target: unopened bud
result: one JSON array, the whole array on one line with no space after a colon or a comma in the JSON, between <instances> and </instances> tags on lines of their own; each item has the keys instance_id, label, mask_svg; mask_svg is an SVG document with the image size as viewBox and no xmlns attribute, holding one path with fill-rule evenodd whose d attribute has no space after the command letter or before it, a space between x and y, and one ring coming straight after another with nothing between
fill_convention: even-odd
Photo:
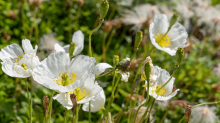
<instances>
[{"instance_id":1,"label":"unopened bud","mask_svg":"<svg viewBox=\"0 0 220 123\"><path fill-rule=\"evenodd\" d=\"M142 31L138 31L135 38L135 47L138 48L140 44L141 40L142 42L143 32Z\"/></svg>"},{"instance_id":2,"label":"unopened bud","mask_svg":"<svg viewBox=\"0 0 220 123\"><path fill-rule=\"evenodd\" d=\"M23 67L26 71L27 69L27 65L26 64L22 64L21 67Z\"/></svg>"},{"instance_id":3,"label":"unopened bud","mask_svg":"<svg viewBox=\"0 0 220 123\"><path fill-rule=\"evenodd\" d=\"M112 23L109 21L105 21L103 26L102 27L102 28L104 32L108 32L111 31L112 27Z\"/></svg>"},{"instance_id":4,"label":"unopened bud","mask_svg":"<svg viewBox=\"0 0 220 123\"><path fill-rule=\"evenodd\" d=\"M75 43L71 42L70 45L69 49L69 53L70 59L72 57L75 49Z\"/></svg>"},{"instance_id":5,"label":"unopened bud","mask_svg":"<svg viewBox=\"0 0 220 123\"><path fill-rule=\"evenodd\" d=\"M174 25L178 18L178 14L174 13L176 14L172 14L174 15L172 16L170 21L169 28L170 28Z\"/></svg>"},{"instance_id":6,"label":"unopened bud","mask_svg":"<svg viewBox=\"0 0 220 123\"><path fill-rule=\"evenodd\" d=\"M114 55L113 61L113 65L116 66L119 62L119 56L118 55Z\"/></svg>"},{"instance_id":7,"label":"unopened bud","mask_svg":"<svg viewBox=\"0 0 220 123\"><path fill-rule=\"evenodd\" d=\"M44 110L46 111L48 107L48 104L49 100L47 96L43 96L43 102Z\"/></svg>"},{"instance_id":8,"label":"unopened bud","mask_svg":"<svg viewBox=\"0 0 220 123\"><path fill-rule=\"evenodd\" d=\"M73 108L76 108L77 104L77 96L73 93L74 94L70 94L70 98L72 102L73 106Z\"/></svg>"},{"instance_id":9,"label":"unopened bud","mask_svg":"<svg viewBox=\"0 0 220 123\"><path fill-rule=\"evenodd\" d=\"M126 58L124 59L117 64L119 65L116 65L116 68L123 71L124 72L126 72L130 65L130 58Z\"/></svg>"},{"instance_id":10,"label":"unopened bud","mask_svg":"<svg viewBox=\"0 0 220 123\"><path fill-rule=\"evenodd\" d=\"M149 62L147 62L144 67L145 75L147 81L149 82L150 81L150 77L151 67Z\"/></svg>"},{"instance_id":11,"label":"unopened bud","mask_svg":"<svg viewBox=\"0 0 220 123\"><path fill-rule=\"evenodd\" d=\"M185 108L185 113L186 123L188 123L190 119L192 110L192 106L191 105L187 105L186 110Z\"/></svg>"},{"instance_id":12,"label":"unopened bud","mask_svg":"<svg viewBox=\"0 0 220 123\"><path fill-rule=\"evenodd\" d=\"M108 4L107 0L103 0L102 2L101 0L100 13L100 19L104 19L107 14L109 8L109 4Z\"/></svg>"},{"instance_id":13,"label":"unopened bud","mask_svg":"<svg viewBox=\"0 0 220 123\"><path fill-rule=\"evenodd\" d=\"M182 48L178 48L177 52L176 52L175 65L180 65L181 61L183 60L184 54L184 49Z\"/></svg>"}]
</instances>

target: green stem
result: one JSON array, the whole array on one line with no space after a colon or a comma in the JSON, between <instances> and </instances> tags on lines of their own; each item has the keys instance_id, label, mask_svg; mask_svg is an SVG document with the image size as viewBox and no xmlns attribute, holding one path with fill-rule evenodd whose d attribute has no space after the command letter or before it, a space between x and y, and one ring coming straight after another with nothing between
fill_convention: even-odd
<instances>
[{"instance_id":1,"label":"green stem","mask_svg":"<svg viewBox=\"0 0 220 123\"><path fill-rule=\"evenodd\" d=\"M184 120L185 116L186 115L184 115L178 123L180 123Z\"/></svg>"},{"instance_id":2,"label":"green stem","mask_svg":"<svg viewBox=\"0 0 220 123\"><path fill-rule=\"evenodd\" d=\"M66 109L66 115L65 113L64 123L67 123L67 119L69 110Z\"/></svg>"},{"instance_id":3,"label":"green stem","mask_svg":"<svg viewBox=\"0 0 220 123\"><path fill-rule=\"evenodd\" d=\"M93 33L94 32L100 28L102 24L102 23L104 20L105 19L100 19L99 21L99 25L94 29L90 32L89 37L89 56L92 57L91 43L91 37Z\"/></svg>"},{"instance_id":4,"label":"green stem","mask_svg":"<svg viewBox=\"0 0 220 123\"><path fill-rule=\"evenodd\" d=\"M49 105L47 111L49 111L49 123L51 122L51 118L52 106L52 101L53 99L52 98L54 94L54 92L53 90L50 98Z\"/></svg>"},{"instance_id":5,"label":"green stem","mask_svg":"<svg viewBox=\"0 0 220 123\"><path fill-rule=\"evenodd\" d=\"M163 123L163 121L167 115L168 114L168 110L165 111L167 112L165 112L163 117L160 122L161 123Z\"/></svg>"},{"instance_id":6,"label":"green stem","mask_svg":"<svg viewBox=\"0 0 220 123\"><path fill-rule=\"evenodd\" d=\"M31 85L30 90L31 88L31 95L30 93L31 98L30 96L31 99L30 104L30 123L32 123L32 97L33 91L32 82L32 78L31 80Z\"/></svg>"},{"instance_id":7,"label":"green stem","mask_svg":"<svg viewBox=\"0 0 220 123\"><path fill-rule=\"evenodd\" d=\"M105 42L107 37L107 33L104 33L104 35L102 41L102 56L103 62L106 62L106 49L105 44L106 46Z\"/></svg>"},{"instance_id":8,"label":"green stem","mask_svg":"<svg viewBox=\"0 0 220 123\"><path fill-rule=\"evenodd\" d=\"M145 123L147 123L149 117L154 104L155 100L156 99L154 99L151 106L150 111L149 110L148 115L145 121ZM145 116L145 115L144 114L144 116Z\"/></svg>"},{"instance_id":9,"label":"green stem","mask_svg":"<svg viewBox=\"0 0 220 123\"><path fill-rule=\"evenodd\" d=\"M140 120L139 123L141 123L141 122L145 117L147 113L149 108L150 108L152 103L154 103L155 99L153 98L151 98L150 103L149 101L148 106L143 116Z\"/></svg>"},{"instance_id":10,"label":"green stem","mask_svg":"<svg viewBox=\"0 0 220 123\"><path fill-rule=\"evenodd\" d=\"M78 123L78 113L81 106L81 104L79 104L76 108L75 121L75 123Z\"/></svg>"},{"instance_id":11,"label":"green stem","mask_svg":"<svg viewBox=\"0 0 220 123\"><path fill-rule=\"evenodd\" d=\"M89 101L89 123L91 123L91 101Z\"/></svg>"},{"instance_id":12,"label":"green stem","mask_svg":"<svg viewBox=\"0 0 220 123\"><path fill-rule=\"evenodd\" d=\"M26 83L26 87L28 99L29 111L29 115L31 115L31 109L29 108L31 108L30 101L29 93L28 86L27 77L25 81ZM30 117L29 122L31 122L31 116Z\"/></svg>"},{"instance_id":13,"label":"green stem","mask_svg":"<svg viewBox=\"0 0 220 123\"><path fill-rule=\"evenodd\" d=\"M21 7L21 17L22 25L22 29L24 33L25 36L27 36L27 34L25 22L25 16L24 7L24 3Z\"/></svg>"},{"instance_id":14,"label":"green stem","mask_svg":"<svg viewBox=\"0 0 220 123\"><path fill-rule=\"evenodd\" d=\"M220 103L220 101L216 101L218 102L208 102L196 105L192 107L192 109L198 106L205 105L217 104Z\"/></svg>"},{"instance_id":15,"label":"green stem","mask_svg":"<svg viewBox=\"0 0 220 123\"><path fill-rule=\"evenodd\" d=\"M99 76L95 77L95 79L97 79L104 76L109 74L115 70L116 69L111 69L111 70Z\"/></svg>"}]
</instances>

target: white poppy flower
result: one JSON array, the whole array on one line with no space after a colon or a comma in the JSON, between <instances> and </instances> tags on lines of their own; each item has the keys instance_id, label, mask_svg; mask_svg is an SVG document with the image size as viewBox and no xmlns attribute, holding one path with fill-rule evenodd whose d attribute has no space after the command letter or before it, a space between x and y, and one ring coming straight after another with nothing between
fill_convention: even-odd
<instances>
[{"instance_id":1,"label":"white poppy flower","mask_svg":"<svg viewBox=\"0 0 220 123\"><path fill-rule=\"evenodd\" d=\"M75 32L72 37L72 43L76 44L75 45L75 48L73 54L73 56L75 56L81 53L84 47L84 33L83 35L82 31L79 30ZM57 42L54 46L54 48L56 51L57 52L64 52L68 53L69 51L69 49L70 45L65 45L67 46L61 47Z\"/></svg>"},{"instance_id":2,"label":"white poppy flower","mask_svg":"<svg viewBox=\"0 0 220 123\"><path fill-rule=\"evenodd\" d=\"M58 92L66 92L71 91L81 86L88 76L90 73L91 75L94 68L95 59L91 57L80 55L74 58L70 61L70 59L68 55L64 52L57 52L49 55L45 60L41 62L42 64L37 67L33 70L33 76L34 80L46 87L50 89L54 90Z\"/></svg>"},{"instance_id":3,"label":"white poppy flower","mask_svg":"<svg viewBox=\"0 0 220 123\"><path fill-rule=\"evenodd\" d=\"M168 72L164 69L159 68L161 67L155 66L154 65L155 75L159 77L158 78L153 86L149 87L149 95L153 96L156 100L168 100L175 96L179 90L180 89L178 89L173 92L173 86L175 79L173 76L170 81L169 81L167 85L166 85L161 89L160 90L160 91L156 93L156 90L157 92L159 88L160 88L169 80L170 76L169 72ZM147 81L144 82L147 83Z\"/></svg>"},{"instance_id":4,"label":"white poppy flower","mask_svg":"<svg viewBox=\"0 0 220 123\"><path fill-rule=\"evenodd\" d=\"M66 93L61 93L53 97L53 99L54 99L61 103L64 107L68 109L68 110L72 108L73 106L72 102L70 98L70 94L74 94L73 93L77 96L77 104L81 104L86 103L90 101L97 96L99 92L100 92L102 88L99 86L97 82L95 82L95 76L92 74L90 74L83 83L83 85L78 86L78 88L72 90L74 91L70 91Z\"/></svg>"},{"instance_id":5,"label":"white poppy flower","mask_svg":"<svg viewBox=\"0 0 220 123\"><path fill-rule=\"evenodd\" d=\"M96 112L102 109L104 106L106 98L105 95L103 88L98 94L96 97L91 100L91 112ZM88 102L84 104L83 105L82 109L85 111L89 112L89 102Z\"/></svg>"},{"instance_id":6,"label":"white poppy flower","mask_svg":"<svg viewBox=\"0 0 220 123\"><path fill-rule=\"evenodd\" d=\"M33 69L40 64L39 58L36 55L37 50L38 46L36 45L34 50L29 40L28 39L24 39L23 41L22 39L22 46L24 50L24 53L23 51L19 45L14 43L14 44L9 45L2 49L1 48L0 54L0 58L3 62L2 63L2 70L8 75L12 77L25 78L30 77L32 73L32 69Z\"/></svg>"},{"instance_id":7,"label":"white poppy flower","mask_svg":"<svg viewBox=\"0 0 220 123\"><path fill-rule=\"evenodd\" d=\"M149 63L150 67L151 67L150 76L150 86L153 86L157 79L157 75L156 77L154 67L152 61L152 60L149 55L145 60L142 67L141 68L141 74L142 74L141 78L142 80L146 80L145 72L144 68L146 63L150 62Z\"/></svg>"},{"instance_id":8,"label":"white poppy flower","mask_svg":"<svg viewBox=\"0 0 220 123\"><path fill-rule=\"evenodd\" d=\"M188 35L184 27L180 23L176 22L171 28L167 34L165 33L168 31L169 25L169 20L167 16L163 14L159 14L161 15L156 15L154 18L154 22L151 23L149 28L150 38L152 43L157 49L162 50L173 56L175 55L178 48L183 48L187 40Z\"/></svg>"}]
</instances>

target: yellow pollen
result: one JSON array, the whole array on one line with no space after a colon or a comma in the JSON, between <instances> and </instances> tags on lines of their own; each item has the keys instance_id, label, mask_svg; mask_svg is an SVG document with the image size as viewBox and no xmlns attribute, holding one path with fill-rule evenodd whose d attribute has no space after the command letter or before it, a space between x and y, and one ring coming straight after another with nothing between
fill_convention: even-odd
<instances>
[{"instance_id":1,"label":"yellow pollen","mask_svg":"<svg viewBox=\"0 0 220 123\"><path fill-rule=\"evenodd\" d=\"M170 41L170 37L166 34L166 35L158 33L155 37L156 41L158 44L159 45L162 47L167 47L171 45Z\"/></svg>"},{"instance_id":2,"label":"yellow pollen","mask_svg":"<svg viewBox=\"0 0 220 123\"><path fill-rule=\"evenodd\" d=\"M22 53L22 56L18 56L18 58L16 58L13 60L11 60L15 63L16 61L17 63L22 59L23 55Z\"/></svg>"},{"instance_id":3,"label":"yellow pollen","mask_svg":"<svg viewBox=\"0 0 220 123\"><path fill-rule=\"evenodd\" d=\"M70 91L66 93L73 94L74 93L77 97L77 101L79 101L83 99L86 95L88 95L90 94L85 92L87 91L83 88L85 87L80 87L82 88L78 88L73 91Z\"/></svg>"},{"instance_id":4,"label":"yellow pollen","mask_svg":"<svg viewBox=\"0 0 220 123\"><path fill-rule=\"evenodd\" d=\"M161 88L161 84L160 85L155 85L151 87L152 90L151 90L153 94L155 92L157 93L157 95L159 95L162 96L167 93L167 89L165 87ZM160 89L160 91L159 92L157 92ZM161 88L161 89L160 88Z\"/></svg>"},{"instance_id":5,"label":"yellow pollen","mask_svg":"<svg viewBox=\"0 0 220 123\"><path fill-rule=\"evenodd\" d=\"M63 73L61 72L59 73L59 77L54 77L53 80L59 85L67 86L73 83L74 81L75 83L76 75L72 73L69 73L68 69L67 72Z\"/></svg>"}]
</instances>

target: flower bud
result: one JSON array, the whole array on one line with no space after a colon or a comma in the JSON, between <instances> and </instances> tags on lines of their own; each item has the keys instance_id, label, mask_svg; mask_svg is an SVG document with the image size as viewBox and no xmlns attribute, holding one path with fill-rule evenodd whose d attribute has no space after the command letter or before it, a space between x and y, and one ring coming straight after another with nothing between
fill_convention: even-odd
<instances>
[{"instance_id":1,"label":"flower bud","mask_svg":"<svg viewBox=\"0 0 220 123\"><path fill-rule=\"evenodd\" d=\"M174 25L178 18L178 14L174 13L176 14L172 14L174 15L172 16L170 21L169 28L170 28Z\"/></svg>"},{"instance_id":2,"label":"flower bud","mask_svg":"<svg viewBox=\"0 0 220 123\"><path fill-rule=\"evenodd\" d=\"M176 52L175 65L180 65L181 62L184 56L184 49L182 48L178 48L177 52Z\"/></svg>"},{"instance_id":3,"label":"flower bud","mask_svg":"<svg viewBox=\"0 0 220 123\"><path fill-rule=\"evenodd\" d=\"M107 0L103 0L101 3L100 10L100 19L104 19L107 14L109 8L109 4L108 4Z\"/></svg>"},{"instance_id":4,"label":"flower bud","mask_svg":"<svg viewBox=\"0 0 220 123\"><path fill-rule=\"evenodd\" d=\"M135 47L137 47L138 48L140 44L141 40L142 42L143 32L142 31L138 31L135 38Z\"/></svg>"},{"instance_id":5,"label":"flower bud","mask_svg":"<svg viewBox=\"0 0 220 123\"><path fill-rule=\"evenodd\" d=\"M124 72L126 72L130 65L130 58L126 58L124 59L117 64L116 67L118 69Z\"/></svg>"},{"instance_id":6,"label":"flower bud","mask_svg":"<svg viewBox=\"0 0 220 123\"><path fill-rule=\"evenodd\" d=\"M47 111L48 105L49 100L47 96L43 96L43 102L44 110Z\"/></svg>"},{"instance_id":7,"label":"flower bud","mask_svg":"<svg viewBox=\"0 0 220 123\"><path fill-rule=\"evenodd\" d=\"M192 106L191 105L187 105L186 110L185 108L185 113L186 123L188 123L190 119L192 110Z\"/></svg>"},{"instance_id":8,"label":"flower bud","mask_svg":"<svg viewBox=\"0 0 220 123\"><path fill-rule=\"evenodd\" d=\"M70 59L73 55L73 53L75 49L75 43L71 42L70 45L69 49L69 53Z\"/></svg>"},{"instance_id":9,"label":"flower bud","mask_svg":"<svg viewBox=\"0 0 220 123\"><path fill-rule=\"evenodd\" d=\"M72 102L73 106L73 108L77 106L77 96L73 93L74 94L70 94L70 98Z\"/></svg>"},{"instance_id":10,"label":"flower bud","mask_svg":"<svg viewBox=\"0 0 220 123\"><path fill-rule=\"evenodd\" d=\"M145 75L146 78L148 82L150 81L150 77L151 67L149 62L147 62L144 67Z\"/></svg>"},{"instance_id":11,"label":"flower bud","mask_svg":"<svg viewBox=\"0 0 220 123\"><path fill-rule=\"evenodd\" d=\"M119 62L119 56L118 55L114 55L113 61L113 65L116 66Z\"/></svg>"}]
</instances>

